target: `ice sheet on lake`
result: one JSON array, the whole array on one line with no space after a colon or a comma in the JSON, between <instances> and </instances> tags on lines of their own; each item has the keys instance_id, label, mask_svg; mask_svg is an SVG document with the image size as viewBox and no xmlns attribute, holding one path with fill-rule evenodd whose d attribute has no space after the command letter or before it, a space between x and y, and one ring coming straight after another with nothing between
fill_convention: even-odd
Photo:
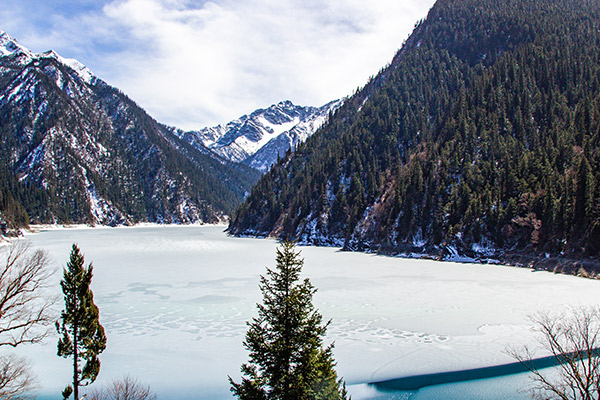
<instances>
[{"instance_id":1,"label":"ice sheet on lake","mask_svg":"<svg viewBox=\"0 0 600 400\"><path fill-rule=\"evenodd\" d=\"M93 290L108 337L107 350L100 356L102 364L99 384L128 373L151 385L164 398L175 398L173 390L182 398L230 399L227 374L239 380L239 365L248 358L242 346L247 321L255 315L255 304L260 301L259 276L275 264L275 241L226 237L222 227L206 226L162 227L46 230L28 237L36 247L48 248L60 269L66 263L72 242L77 242L88 260L94 263ZM527 315L537 310L596 302L600 282L573 277L502 266L454 263L392 258L366 254L341 252L333 248L300 247L305 263L304 272L318 289L314 302L326 319L332 318L327 341L334 341L339 374L352 384L418 374L481 367L514 361L504 352L507 346L533 342ZM32 359L44 392L59 393L70 380L70 361L56 358L56 337L51 335L43 345L23 347L18 350ZM55 277L57 292L60 276L59 272Z\"/></svg>"}]
</instances>

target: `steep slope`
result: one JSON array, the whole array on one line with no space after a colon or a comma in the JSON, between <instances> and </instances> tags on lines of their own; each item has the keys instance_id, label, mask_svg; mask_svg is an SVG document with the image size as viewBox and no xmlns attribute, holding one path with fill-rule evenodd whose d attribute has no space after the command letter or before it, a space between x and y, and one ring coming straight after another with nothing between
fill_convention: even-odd
<instances>
[{"instance_id":1,"label":"steep slope","mask_svg":"<svg viewBox=\"0 0 600 400\"><path fill-rule=\"evenodd\" d=\"M226 124L195 131L172 130L174 134L191 144L201 149L208 148L224 158L233 162L239 162L250 166L262 172L266 172L271 166L291 148L304 141L316 131L325 121L328 115L341 105L341 101L337 100L320 107L308 107L298 106L289 101L284 101L264 109L259 109Z\"/></svg>"},{"instance_id":2,"label":"steep slope","mask_svg":"<svg viewBox=\"0 0 600 400\"><path fill-rule=\"evenodd\" d=\"M5 33L0 33L0 219L10 226L22 226L28 223L59 223L126 224L139 221L182 223L218 221L238 204L259 175L253 170L207 156L170 134L168 129L155 121L126 96L97 78L86 68L74 60L63 59L53 52L33 54Z\"/></svg>"},{"instance_id":3,"label":"steep slope","mask_svg":"<svg viewBox=\"0 0 600 400\"><path fill-rule=\"evenodd\" d=\"M600 3L581 0L510 0L499 2L488 0L438 0L425 21L421 22L388 67L347 101L314 136L265 174L236 213L229 227L231 234L288 237L315 244L337 244L349 249L411 254L429 254L445 258L470 257L513 259L524 256L548 259L568 258L597 264L600 247L600 82Z\"/></svg>"}]
</instances>

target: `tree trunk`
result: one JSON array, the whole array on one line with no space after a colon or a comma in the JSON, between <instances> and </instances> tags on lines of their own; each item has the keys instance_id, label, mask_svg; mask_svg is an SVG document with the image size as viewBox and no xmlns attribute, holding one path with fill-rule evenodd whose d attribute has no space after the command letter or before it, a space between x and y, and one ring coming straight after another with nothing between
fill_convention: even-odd
<instances>
[{"instance_id":1,"label":"tree trunk","mask_svg":"<svg viewBox=\"0 0 600 400\"><path fill-rule=\"evenodd\" d=\"M77 332L78 328L75 324L73 331L73 353L74 357L73 368L73 390L74 400L79 400L79 395L78 390L79 386L78 365L78 355L77 336Z\"/></svg>"}]
</instances>

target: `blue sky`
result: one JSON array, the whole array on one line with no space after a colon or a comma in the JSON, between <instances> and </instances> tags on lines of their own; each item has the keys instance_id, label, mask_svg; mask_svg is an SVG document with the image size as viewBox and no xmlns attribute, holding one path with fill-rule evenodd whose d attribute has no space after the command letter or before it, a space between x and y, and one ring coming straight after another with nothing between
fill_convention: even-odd
<instances>
[{"instance_id":1,"label":"blue sky","mask_svg":"<svg viewBox=\"0 0 600 400\"><path fill-rule=\"evenodd\" d=\"M4 0L0 13L0 28L36 53L52 49L64 57L78 59L102 79L122 90L159 121L186 129L194 129L223 123L259 108L284 100L290 100L297 104L319 106L331 100L349 95L387 64L411 32L416 21L425 17L434 0L243 0L217 0L213 1L187 0L48 0Z\"/></svg>"}]
</instances>

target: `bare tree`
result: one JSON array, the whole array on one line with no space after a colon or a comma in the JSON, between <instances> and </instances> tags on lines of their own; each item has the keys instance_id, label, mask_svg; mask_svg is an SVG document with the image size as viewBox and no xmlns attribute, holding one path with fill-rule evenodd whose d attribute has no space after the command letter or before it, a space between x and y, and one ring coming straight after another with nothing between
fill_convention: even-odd
<instances>
[{"instance_id":1,"label":"bare tree","mask_svg":"<svg viewBox=\"0 0 600 400\"><path fill-rule=\"evenodd\" d=\"M555 313L539 313L531 318L543 349L555 359L557 366L551 370L543 371L536 368L531 360L535 359L532 352L527 346L521 351L510 350L509 353L529 369L533 374L534 378L533 397L541 399L582 400L600 399L600 307L595 307L570 308L567 312Z\"/></svg>"},{"instance_id":2,"label":"bare tree","mask_svg":"<svg viewBox=\"0 0 600 400\"><path fill-rule=\"evenodd\" d=\"M46 253L40 250L32 250L27 242L17 241L5 248L5 254L0 265L0 347L16 347L24 343L38 343L48 332L48 327L53 321L50 309L55 300L46 292L52 272L49 268L49 259ZM27 361L15 356L1 355L0 360L0 399L6 399L15 400L28 398L27 394L34 386L34 381Z\"/></svg>"},{"instance_id":3,"label":"bare tree","mask_svg":"<svg viewBox=\"0 0 600 400\"><path fill-rule=\"evenodd\" d=\"M26 393L35 387L35 381L31 372L29 365L25 359L14 356L0 356L0 399L20 400L30 398Z\"/></svg>"},{"instance_id":4,"label":"bare tree","mask_svg":"<svg viewBox=\"0 0 600 400\"><path fill-rule=\"evenodd\" d=\"M39 250L33 251L26 242L18 241L11 244L7 249L6 260L4 264L0 266L0 346L8 346L15 347L23 343L37 343L48 333L47 327L54 321L49 310L55 300L45 293L52 272L49 268L49 259L45 251Z\"/></svg>"},{"instance_id":5,"label":"bare tree","mask_svg":"<svg viewBox=\"0 0 600 400\"><path fill-rule=\"evenodd\" d=\"M150 387L141 383L136 379L128 375L122 378L114 380L103 388L99 390L95 389L90 392L87 396L90 400L156 400L156 395L151 391Z\"/></svg>"}]
</instances>

